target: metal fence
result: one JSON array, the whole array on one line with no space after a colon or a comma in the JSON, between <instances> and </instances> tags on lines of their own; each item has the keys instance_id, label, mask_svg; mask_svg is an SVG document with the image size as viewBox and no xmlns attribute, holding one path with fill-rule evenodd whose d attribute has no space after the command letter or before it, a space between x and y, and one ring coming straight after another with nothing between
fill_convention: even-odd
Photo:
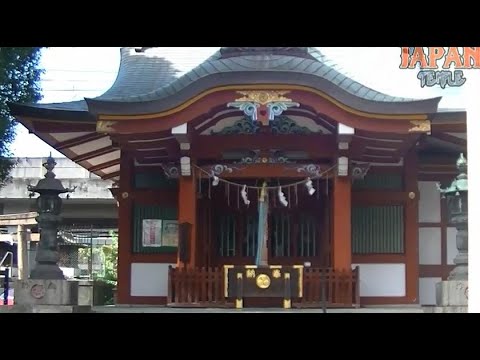
<instances>
[{"instance_id":1,"label":"metal fence","mask_svg":"<svg viewBox=\"0 0 480 360\"><path fill-rule=\"evenodd\" d=\"M101 226L101 225L86 224L74 225L70 224L61 226L58 231L59 259L58 264L62 270L65 278L76 279L93 280L93 305L105 305L114 303L114 290L116 286L117 248L118 231L116 227ZM29 268L32 269L35 265L35 259L38 241L30 241L29 248Z\"/></svg>"},{"instance_id":2,"label":"metal fence","mask_svg":"<svg viewBox=\"0 0 480 360\"><path fill-rule=\"evenodd\" d=\"M91 279L104 277L110 262L116 262L115 256L110 256L110 253L115 250L118 233L117 228L100 227L93 225L65 225L60 228L58 233L59 239L59 255L60 253L59 265L62 269L66 277Z\"/></svg>"}]
</instances>

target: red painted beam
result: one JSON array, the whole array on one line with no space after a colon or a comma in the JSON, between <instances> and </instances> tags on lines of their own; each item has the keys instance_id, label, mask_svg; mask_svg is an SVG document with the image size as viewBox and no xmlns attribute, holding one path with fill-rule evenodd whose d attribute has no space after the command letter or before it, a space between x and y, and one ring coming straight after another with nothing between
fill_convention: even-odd
<instances>
[{"instance_id":1,"label":"red painted beam","mask_svg":"<svg viewBox=\"0 0 480 360\"><path fill-rule=\"evenodd\" d=\"M292 178L299 179L297 178L315 177L311 174L307 173L304 171L298 171L302 168L302 164L266 163L255 164L243 165L239 164L231 165L231 172L224 172L219 176L226 179L230 178L239 179L266 178ZM322 163L318 164L315 164L320 166L320 173L321 173L329 169L331 165L327 163ZM209 174L211 171L211 166L206 165L201 168ZM206 173L202 172L199 176L204 177L209 177Z\"/></svg>"},{"instance_id":2,"label":"red painted beam","mask_svg":"<svg viewBox=\"0 0 480 360\"><path fill-rule=\"evenodd\" d=\"M169 162L169 159L166 155L165 157L161 157L148 159L136 158L138 164L147 165L158 164L162 163Z\"/></svg>"},{"instance_id":3,"label":"red painted beam","mask_svg":"<svg viewBox=\"0 0 480 360\"><path fill-rule=\"evenodd\" d=\"M404 141L400 146L398 152L400 156L404 156L411 150L415 147L416 143L420 140L422 136L427 136L424 134L420 134L416 133L418 134L412 134L407 136Z\"/></svg>"},{"instance_id":4,"label":"red painted beam","mask_svg":"<svg viewBox=\"0 0 480 360\"><path fill-rule=\"evenodd\" d=\"M169 156L169 154L168 149L161 149L157 150L139 151L136 151L132 152L133 156L137 159L147 158L152 157L165 157Z\"/></svg>"},{"instance_id":5,"label":"red painted beam","mask_svg":"<svg viewBox=\"0 0 480 360\"><path fill-rule=\"evenodd\" d=\"M71 159L72 161L77 162L88 160L98 156L101 156L107 154L111 152L117 151L117 149L115 149L111 146L109 146L89 152L75 157Z\"/></svg>"},{"instance_id":6,"label":"red painted beam","mask_svg":"<svg viewBox=\"0 0 480 360\"><path fill-rule=\"evenodd\" d=\"M104 180L106 180L110 179L120 176L120 171L116 171L118 172L114 172L100 177Z\"/></svg>"},{"instance_id":7,"label":"red painted beam","mask_svg":"<svg viewBox=\"0 0 480 360\"><path fill-rule=\"evenodd\" d=\"M221 158L223 152L230 150L263 150L278 149L284 151L306 151L312 159L331 158L336 152L336 135L283 135L257 134L255 135L234 135L196 136L192 141L192 153L198 159L216 159Z\"/></svg>"},{"instance_id":8,"label":"red painted beam","mask_svg":"<svg viewBox=\"0 0 480 360\"><path fill-rule=\"evenodd\" d=\"M363 155L363 154L391 156L396 159L400 157L402 153L401 150L402 146L404 146L405 142L388 142L377 140L370 140L359 138L354 136L350 145L349 149L349 153L351 157L357 158ZM382 150L382 148L387 149L392 149L390 150ZM366 149L368 147L371 149Z\"/></svg>"},{"instance_id":9,"label":"red painted beam","mask_svg":"<svg viewBox=\"0 0 480 360\"><path fill-rule=\"evenodd\" d=\"M58 144L54 147L58 150L60 150L79 145L92 141L100 139L108 135L96 133L91 133L85 135L68 140L62 142L56 143Z\"/></svg>"},{"instance_id":10,"label":"red painted beam","mask_svg":"<svg viewBox=\"0 0 480 360\"><path fill-rule=\"evenodd\" d=\"M165 147L172 150L176 148L179 149L179 146L174 137L163 140L145 142L131 143L127 143L123 142L118 145L123 149L129 150L146 149L157 149Z\"/></svg>"},{"instance_id":11,"label":"red painted beam","mask_svg":"<svg viewBox=\"0 0 480 360\"><path fill-rule=\"evenodd\" d=\"M455 132L464 133L468 130L467 129L466 123L432 123L432 133L441 132Z\"/></svg>"},{"instance_id":12,"label":"red painted beam","mask_svg":"<svg viewBox=\"0 0 480 360\"><path fill-rule=\"evenodd\" d=\"M96 132L96 123L78 123L72 122L74 123L54 122L43 122L33 121L33 129L35 132L52 133L59 133L82 132Z\"/></svg>"},{"instance_id":13,"label":"red painted beam","mask_svg":"<svg viewBox=\"0 0 480 360\"><path fill-rule=\"evenodd\" d=\"M134 133L130 134L112 134L112 139L118 140L119 142L124 143L128 143L128 141L133 140L150 140L160 138L170 137L172 136L170 128L169 130L156 132L146 133L142 133L138 134Z\"/></svg>"},{"instance_id":14,"label":"red painted beam","mask_svg":"<svg viewBox=\"0 0 480 360\"><path fill-rule=\"evenodd\" d=\"M120 159L121 158L117 159L103 163L96 165L88 169L89 171L93 172L107 168L111 167L112 166L120 164Z\"/></svg>"},{"instance_id":15,"label":"red painted beam","mask_svg":"<svg viewBox=\"0 0 480 360\"><path fill-rule=\"evenodd\" d=\"M400 156L400 151L396 150L394 151L379 149L375 149L364 147L362 153L364 155L383 156L390 156L395 159L399 158ZM355 154L354 150L352 153Z\"/></svg>"},{"instance_id":16,"label":"red painted beam","mask_svg":"<svg viewBox=\"0 0 480 360\"><path fill-rule=\"evenodd\" d=\"M183 123L192 121L198 117L198 115L210 111L213 107L226 104L234 100L238 95L234 89L215 91L209 94L202 96L201 98L180 110L176 109L169 113L148 114L142 115L128 116L98 115L101 120L111 120L116 121L112 127L114 132L121 134L142 133L148 133L168 130ZM391 119L389 115L382 116L378 114L374 116L365 113L359 114L352 111L353 109L341 108L335 103L314 93L300 89L290 91L289 97L305 106L310 106L316 112L320 112L348 126L377 133L388 133L409 134L412 127L409 116L402 118Z\"/></svg>"},{"instance_id":17,"label":"red painted beam","mask_svg":"<svg viewBox=\"0 0 480 360\"><path fill-rule=\"evenodd\" d=\"M353 192L351 197L352 203L357 204L368 205L372 206L376 205L395 204L403 204L411 200L408 195L408 191L402 191L380 190L376 191L370 190L358 190Z\"/></svg>"},{"instance_id":18,"label":"red painted beam","mask_svg":"<svg viewBox=\"0 0 480 360\"><path fill-rule=\"evenodd\" d=\"M467 146L467 140L448 134L440 132L433 132L431 136L438 139L461 147L466 150Z\"/></svg>"}]
</instances>

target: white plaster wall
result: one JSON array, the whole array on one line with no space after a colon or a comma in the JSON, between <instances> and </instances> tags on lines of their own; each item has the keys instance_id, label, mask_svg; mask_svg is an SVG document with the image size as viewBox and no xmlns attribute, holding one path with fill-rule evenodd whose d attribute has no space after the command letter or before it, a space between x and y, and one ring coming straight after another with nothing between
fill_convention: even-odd
<instances>
[{"instance_id":1,"label":"white plaster wall","mask_svg":"<svg viewBox=\"0 0 480 360\"><path fill-rule=\"evenodd\" d=\"M168 267L175 264L144 263L143 263L131 263L131 296L167 296L168 292Z\"/></svg>"},{"instance_id":2,"label":"white plaster wall","mask_svg":"<svg viewBox=\"0 0 480 360\"><path fill-rule=\"evenodd\" d=\"M419 265L441 265L441 230L439 227L435 228L431 227L423 227L419 229Z\"/></svg>"},{"instance_id":3,"label":"white plaster wall","mask_svg":"<svg viewBox=\"0 0 480 360\"><path fill-rule=\"evenodd\" d=\"M424 222L437 223L441 221L441 215L440 194L436 186L436 182L428 181L418 181L418 186L420 194L419 203L419 222Z\"/></svg>"},{"instance_id":4,"label":"white plaster wall","mask_svg":"<svg viewBox=\"0 0 480 360\"><path fill-rule=\"evenodd\" d=\"M456 246L456 239L457 229L453 227L449 227L448 226L446 236L447 234L447 264L452 265L454 265L454 259L457 255L458 254L458 250Z\"/></svg>"},{"instance_id":5,"label":"white plaster wall","mask_svg":"<svg viewBox=\"0 0 480 360\"><path fill-rule=\"evenodd\" d=\"M401 263L402 264L353 264L351 268L360 267L360 296L377 297L400 297L406 295L406 277L405 264Z\"/></svg>"},{"instance_id":6,"label":"white plaster wall","mask_svg":"<svg viewBox=\"0 0 480 360\"><path fill-rule=\"evenodd\" d=\"M422 305L436 305L436 284L442 280L438 277L430 277L426 278L419 278L419 303Z\"/></svg>"}]
</instances>

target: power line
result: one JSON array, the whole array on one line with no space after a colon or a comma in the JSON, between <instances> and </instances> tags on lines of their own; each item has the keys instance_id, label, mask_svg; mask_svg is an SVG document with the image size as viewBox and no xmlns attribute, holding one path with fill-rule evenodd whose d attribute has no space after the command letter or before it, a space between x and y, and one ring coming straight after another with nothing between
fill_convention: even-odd
<instances>
[{"instance_id":1,"label":"power line","mask_svg":"<svg viewBox=\"0 0 480 360\"><path fill-rule=\"evenodd\" d=\"M43 79L40 81L45 82L90 82L93 80L89 79Z\"/></svg>"},{"instance_id":2,"label":"power line","mask_svg":"<svg viewBox=\"0 0 480 360\"><path fill-rule=\"evenodd\" d=\"M42 78L41 81L48 82L91 82L93 81L92 78L80 78L76 79L66 78ZM102 78L102 81L104 81L107 79Z\"/></svg>"},{"instance_id":3,"label":"power line","mask_svg":"<svg viewBox=\"0 0 480 360\"><path fill-rule=\"evenodd\" d=\"M43 92L90 92L88 91L94 92L101 91L105 91L108 89L42 89Z\"/></svg>"},{"instance_id":4,"label":"power line","mask_svg":"<svg viewBox=\"0 0 480 360\"><path fill-rule=\"evenodd\" d=\"M113 71L95 70L83 70L65 69L54 69L48 68L50 69L46 69L46 72L50 72L54 71L59 72L68 72L87 73L101 73L112 74L116 74L119 72L117 71Z\"/></svg>"}]
</instances>

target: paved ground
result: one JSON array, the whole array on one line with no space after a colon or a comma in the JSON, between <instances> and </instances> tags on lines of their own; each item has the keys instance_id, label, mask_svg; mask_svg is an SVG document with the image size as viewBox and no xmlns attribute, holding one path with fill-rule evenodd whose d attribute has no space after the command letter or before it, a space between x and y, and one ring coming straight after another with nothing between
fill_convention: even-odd
<instances>
[{"instance_id":1,"label":"paved ground","mask_svg":"<svg viewBox=\"0 0 480 360\"><path fill-rule=\"evenodd\" d=\"M242 309L228 309L206 308L174 308L160 307L138 306L103 306L101 307L94 307L93 311L97 313L298 313L323 313L323 309L258 309L254 308ZM425 313L424 309L420 307L384 307L378 308L370 307L372 308L348 309L327 309L327 313Z\"/></svg>"}]
</instances>

